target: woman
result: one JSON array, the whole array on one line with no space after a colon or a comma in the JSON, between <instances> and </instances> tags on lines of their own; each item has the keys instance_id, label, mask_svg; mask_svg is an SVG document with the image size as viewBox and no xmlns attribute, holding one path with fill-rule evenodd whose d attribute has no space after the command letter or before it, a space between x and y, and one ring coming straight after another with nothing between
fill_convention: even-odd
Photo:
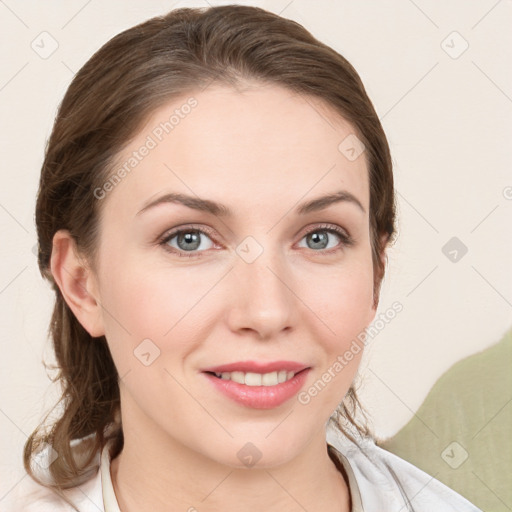
<instances>
[{"instance_id":1,"label":"woman","mask_svg":"<svg viewBox=\"0 0 512 512\"><path fill-rule=\"evenodd\" d=\"M364 349L365 329L375 317L385 265L385 251L396 233L391 157L381 125L355 69L343 58L296 23L255 7L225 6L205 9L179 9L123 32L104 45L77 73L61 104L43 163L36 215L40 271L54 286L56 300L51 329L63 390L63 412L50 431L36 430L25 445L24 463L34 482L19 488L13 510L198 511L228 510L419 511L477 511L468 501L422 471L375 445L352 387Z\"/></svg>"}]
</instances>

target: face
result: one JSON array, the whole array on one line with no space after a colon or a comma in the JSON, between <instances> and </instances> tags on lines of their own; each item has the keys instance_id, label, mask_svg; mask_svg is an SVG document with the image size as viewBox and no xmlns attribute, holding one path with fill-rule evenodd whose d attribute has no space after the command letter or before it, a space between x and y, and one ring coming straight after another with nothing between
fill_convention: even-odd
<instances>
[{"instance_id":1,"label":"face","mask_svg":"<svg viewBox=\"0 0 512 512\"><path fill-rule=\"evenodd\" d=\"M101 305L101 322L120 377L123 423L227 465L243 467L239 451L250 442L260 452L258 466L271 466L293 459L317 436L351 385L363 352L352 350L352 359L339 361L373 318L373 277L369 225L369 182L364 153L358 158L337 148L346 137L354 137L354 128L311 97L306 99L276 86L259 86L239 91L215 85L160 108L118 157L119 168L129 169L118 183L111 182L97 192L102 208L95 296ZM302 206L318 198L339 193L342 200L306 208ZM186 205L169 199L187 195Z\"/></svg>"}]
</instances>

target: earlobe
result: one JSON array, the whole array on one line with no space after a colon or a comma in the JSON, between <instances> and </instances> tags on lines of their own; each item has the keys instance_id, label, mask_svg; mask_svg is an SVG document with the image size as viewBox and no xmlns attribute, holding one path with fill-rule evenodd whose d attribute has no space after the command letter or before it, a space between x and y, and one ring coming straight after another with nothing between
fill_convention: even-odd
<instances>
[{"instance_id":1,"label":"earlobe","mask_svg":"<svg viewBox=\"0 0 512 512\"><path fill-rule=\"evenodd\" d=\"M102 318L101 306L98 300L96 283L94 274L79 256L75 241L68 230L59 230L54 236L50 265L52 274L67 304L80 323L92 337L98 337L105 334Z\"/></svg>"}]
</instances>

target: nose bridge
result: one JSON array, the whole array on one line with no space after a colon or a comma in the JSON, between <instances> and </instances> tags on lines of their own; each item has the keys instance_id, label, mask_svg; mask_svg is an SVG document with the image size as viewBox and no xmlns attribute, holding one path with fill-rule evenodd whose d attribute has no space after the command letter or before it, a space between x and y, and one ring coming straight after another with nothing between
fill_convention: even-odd
<instances>
[{"instance_id":1,"label":"nose bridge","mask_svg":"<svg viewBox=\"0 0 512 512\"><path fill-rule=\"evenodd\" d=\"M236 290L233 305L235 324L234 329L247 328L258 331L262 337L268 337L292 325L294 315L295 299L292 290L291 275L284 261L284 255L278 246L260 243L252 237L247 237L237 248L238 259L235 265L235 271L238 289ZM268 241L273 237L267 237Z\"/></svg>"}]
</instances>

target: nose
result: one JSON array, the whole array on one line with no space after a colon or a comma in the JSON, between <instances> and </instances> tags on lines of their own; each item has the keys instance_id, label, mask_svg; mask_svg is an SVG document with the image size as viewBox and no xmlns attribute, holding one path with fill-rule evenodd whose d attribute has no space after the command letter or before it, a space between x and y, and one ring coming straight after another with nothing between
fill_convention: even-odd
<instances>
[{"instance_id":1,"label":"nose","mask_svg":"<svg viewBox=\"0 0 512 512\"><path fill-rule=\"evenodd\" d=\"M235 282L233 291L229 301L230 309L228 316L229 326L233 332L242 332L249 331L255 333L259 339L271 339L275 338L285 331L291 331L296 324L299 312L298 298L293 294L293 278L289 268L285 265L284 256L267 248L252 262L241 257L236 262L233 274Z\"/></svg>"}]
</instances>

